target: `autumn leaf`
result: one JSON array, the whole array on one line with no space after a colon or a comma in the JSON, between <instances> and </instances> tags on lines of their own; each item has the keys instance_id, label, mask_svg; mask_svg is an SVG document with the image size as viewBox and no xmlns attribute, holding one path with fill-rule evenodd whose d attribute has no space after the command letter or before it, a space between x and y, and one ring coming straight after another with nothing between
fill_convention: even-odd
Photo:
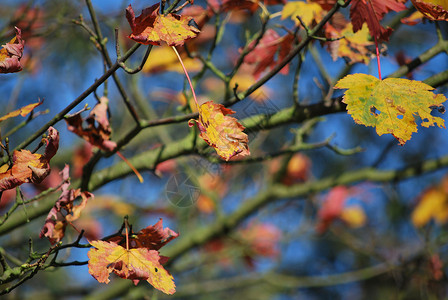
<instances>
[{"instance_id":1,"label":"autumn leaf","mask_svg":"<svg viewBox=\"0 0 448 300\"><path fill-rule=\"evenodd\" d=\"M22 70L22 66L20 62L23 54L24 46L24 41L22 40L21 31L18 27L15 27L16 36L12 39L11 39L9 43L5 44L0 51L0 73L11 73L18 72Z\"/></svg>"},{"instance_id":2,"label":"autumn leaf","mask_svg":"<svg viewBox=\"0 0 448 300\"><path fill-rule=\"evenodd\" d=\"M355 33L362 28L364 23L367 23L371 36L375 38L379 41L387 41L392 32L392 28L384 28L380 23L386 13L393 11L397 12L406 9L406 6L399 0L355 0L351 1L350 16L353 26L353 30Z\"/></svg>"},{"instance_id":3,"label":"autumn leaf","mask_svg":"<svg viewBox=\"0 0 448 300\"><path fill-rule=\"evenodd\" d=\"M314 2L319 4L324 10L328 11L334 6L337 1L338 0L310 0L310 2Z\"/></svg>"},{"instance_id":4,"label":"autumn leaf","mask_svg":"<svg viewBox=\"0 0 448 300\"><path fill-rule=\"evenodd\" d=\"M133 234L129 236L129 249L138 248L146 248L150 250L158 250L172 240L178 237L179 234L168 228L163 228L163 222L161 218L156 224L147 227L141 230L137 234ZM113 242L119 244L124 241L123 237L117 236L109 239L106 241Z\"/></svg>"},{"instance_id":5,"label":"autumn leaf","mask_svg":"<svg viewBox=\"0 0 448 300\"><path fill-rule=\"evenodd\" d=\"M299 17L309 28L312 24L316 24L321 21L326 12L323 9L319 4L311 2L305 1L307 2L297 1L289 1L284 7L282 11L282 19L291 18L296 24L298 27L300 24L300 22L297 17Z\"/></svg>"},{"instance_id":6,"label":"autumn leaf","mask_svg":"<svg viewBox=\"0 0 448 300\"><path fill-rule=\"evenodd\" d=\"M32 153L25 149L13 151L12 165L11 168L2 169L3 173L0 173L0 192L6 190L14 188L24 183L40 183L50 172L49 160L56 154L59 143L59 134L55 128L51 127L48 130L48 136L45 140L46 144L45 154Z\"/></svg>"},{"instance_id":7,"label":"autumn leaf","mask_svg":"<svg viewBox=\"0 0 448 300\"><path fill-rule=\"evenodd\" d=\"M236 113L232 110L226 108L222 105L213 103L213 101L209 101L199 106L199 120L189 120L189 126L192 127L195 121L200 131L200 137L206 141L210 146L214 147L219 156L220 156L227 161L234 156L241 156L250 155L248 144L248 136L243 132L244 128L235 118L226 115Z\"/></svg>"},{"instance_id":8,"label":"autumn leaf","mask_svg":"<svg viewBox=\"0 0 448 300\"><path fill-rule=\"evenodd\" d=\"M249 49L253 49L244 57L244 63L246 64L255 66L253 73L256 79L260 77L263 72L268 68L273 68L279 62L283 60L289 53L292 47L294 38L293 34L288 34L282 37L275 31L271 29L268 29L255 47L255 41L249 44ZM289 71L289 63L279 72L286 75Z\"/></svg>"},{"instance_id":9,"label":"autumn leaf","mask_svg":"<svg viewBox=\"0 0 448 300\"><path fill-rule=\"evenodd\" d=\"M171 71L180 73L184 73L182 66L180 65L177 57L175 53L171 47L165 45L160 47L154 48L151 51L150 58L146 62L143 68L143 72L148 73L156 73L160 72ZM203 64L197 59L191 58L187 56L185 52L180 53L184 64L186 68L190 72L196 72L202 69Z\"/></svg>"},{"instance_id":10,"label":"autumn leaf","mask_svg":"<svg viewBox=\"0 0 448 300\"><path fill-rule=\"evenodd\" d=\"M221 7L223 11L242 10L246 9L247 10L251 13L253 13L259 8L260 4L259 5L260 0L224 0L222 3ZM285 4L287 0L265 0L263 1L264 5L268 5Z\"/></svg>"},{"instance_id":11,"label":"autumn leaf","mask_svg":"<svg viewBox=\"0 0 448 300\"><path fill-rule=\"evenodd\" d=\"M83 120L79 112L65 117L66 122L68 126L68 130L76 134L93 145L105 151L113 151L116 147L116 143L110 140L110 136L112 131L107 117L108 99L105 97L101 97L99 102L92 110L89 115L85 120L87 124L86 128L83 127Z\"/></svg>"},{"instance_id":12,"label":"autumn leaf","mask_svg":"<svg viewBox=\"0 0 448 300\"><path fill-rule=\"evenodd\" d=\"M136 234L126 234L126 237L118 235L110 238L106 241L94 241L89 243L97 249L91 249L88 254L89 258L89 273L93 276L100 282L109 283L109 274L112 272L123 278L130 279L136 284L141 280L146 280L157 289L169 294L174 294L175 288L173 278L162 266L169 258L159 255L158 250L173 239L177 237L177 233L168 228L163 228L162 218L155 225L147 227L141 230ZM126 243L126 248L120 246Z\"/></svg>"},{"instance_id":13,"label":"autumn leaf","mask_svg":"<svg viewBox=\"0 0 448 300\"><path fill-rule=\"evenodd\" d=\"M20 115L23 117L25 117L27 115L32 111L38 106L42 104L44 102L40 101L42 102L33 103L25 106L21 108L7 114L2 117L0 117L0 122L1 122L7 119Z\"/></svg>"},{"instance_id":14,"label":"autumn leaf","mask_svg":"<svg viewBox=\"0 0 448 300\"><path fill-rule=\"evenodd\" d=\"M126 17L131 27L132 32L128 37L139 43L144 44L160 45L161 41L165 42L170 46L182 46L186 40L193 38L201 31L194 26L190 25L190 21L193 21L193 18L186 16L182 16L172 13L165 15L160 15L159 10L159 4L154 5L144 9L139 17L136 18L134 11L131 5L128 6L126 10Z\"/></svg>"},{"instance_id":15,"label":"autumn leaf","mask_svg":"<svg viewBox=\"0 0 448 300\"><path fill-rule=\"evenodd\" d=\"M374 43L370 39L368 28L364 27L355 33L353 31L352 24L348 21L346 25L341 31L334 29L331 25L327 25L326 30L326 34L328 38L336 38L343 37L342 39L326 43L333 60L337 60L339 58L346 58L351 63L361 62L367 65L370 61L371 52L368 47L374 45Z\"/></svg>"},{"instance_id":16,"label":"autumn leaf","mask_svg":"<svg viewBox=\"0 0 448 300\"><path fill-rule=\"evenodd\" d=\"M443 107L442 103L447 100L444 95L432 93L433 88L425 83L406 79L388 78L384 80L380 80L371 75L361 74L353 74L342 78L335 86L336 89L349 89L344 93L343 102L347 104L347 110L356 123L368 126L375 127L378 135L390 133L399 141L400 145L404 145L411 137L412 133L417 132L417 125L414 117L419 116L422 121L421 125L427 127L436 125L444 128L444 120L439 117L435 117L430 114L433 107Z\"/></svg>"},{"instance_id":17,"label":"autumn leaf","mask_svg":"<svg viewBox=\"0 0 448 300\"><path fill-rule=\"evenodd\" d=\"M61 186L62 191L60 196L46 218L45 223L40 233L40 238L47 237L52 245L60 241L65 236L65 229L68 223L71 223L79 218L82 211L85 207L89 199L94 197L93 194L86 191L81 192L81 189L69 189L70 184L69 177L69 168L67 164L60 173L63 182ZM75 201L79 196L82 199L80 204L74 205Z\"/></svg>"},{"instance_id":18,"label":"autumn leaf","mask_svg":"<svg viewBox=\"0 0 448 300\"><path fill-rule=\"evenodd\" d=\"M399 21L401 21L401 23L411 26L413 26L421 22L425 17L426 16L419 11L416 11L413 13L408 17L403 18Z\"/></svg>"},{"instance_id":19,"label":"autumn leaf","mask_svg":"<svg viewBox=\"0 0 448 300\"><path fill-rule=\"evenodd\" d=\"M421 227L425 225L433 219L439 224L445 224L448 220L448 195L442 190L436 187L432 187L424 192L419 202L412 213L411 220L415 227Z\"/></svg>"},{"instance_id":20,"label":"autumn leaf","mask_svg":"<svg viewBox=\"0 0 448 300\"><path fill-rule=\"evenodd\" d=\"M441 21L441 20L448 21L448 0L411 0L413 4L417 9L419 11L426 17L432 20Z\"/></svg>"},{"instance_id":21,"label":"autumn leaf","mask_svg":"<svg viewBox=\"0 0 448 300\"><path fill-rule=\"evenodd\" d=\"M89 272L94 278L103 283L110 283L109 274L113 272L121 278L130 279L137 283L140 280L146 280L155 288L167 294L175 294L175 286L173 277L163 267L160 262L161 258L156 250L149 250L145 248L126 249L113 242L95 241L89 243L94 247L88 252L89 262L88 261Z\"/></svg>"}]
</instances>

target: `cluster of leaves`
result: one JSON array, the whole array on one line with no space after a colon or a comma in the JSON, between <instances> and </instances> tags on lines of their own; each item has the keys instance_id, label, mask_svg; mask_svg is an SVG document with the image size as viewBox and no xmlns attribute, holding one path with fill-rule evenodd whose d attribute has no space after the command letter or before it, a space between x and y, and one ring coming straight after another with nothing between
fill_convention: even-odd
<instances>
[{"instance_id":1,"label":"cluster of leaves","mask_svg":"<svg viewBox=\"0 0 448 300\"><path fill-rule=\"evenodd\" d=\"M126 9L126 17L131 29L130 39L142 45L161 46L159 51L173 50L166 64L151 66L147 64L142 68L146 72L171 70L176 60L176 71L183 70L190 85L197 115L187 123L190 127L197 126L198 136L214 149L222 161L236 161L250 155L248 135L244 132L245 128L236 118L229 117L236 112L222 104L206 101L199 103L187 70L199 61L187 50L179 54L176 48L197 37L206 20L225 12L247 11L252 15L259 9L267 11L266 6L278 5L282 8L280 13L283 20L290 19L294 21L294 29L285 28L286 34L282 35L271 27L239 49L240 56L237 69L242 65L250 71L238 78L234 73L224 80L227 88L246 75L250 78L244 90L249 90L267 75L266 80L278 73L289 74L291 61L304 41L321 40L334 59L344 57L349 64L370 62L370 46L375 45L379 59L378 43L389 41L393 29L382 27L381 20L391 11L397 12L407 9L402 0L353 0L350 4L350 21L341 14L333 14L335 9L344 6L335 0L284 1L280 0L250 1L210 1L209 6L195 13L198 21L186 14L165 13L159 3L145 9L137 18L131 5ZM422 127L436 126L445 127L444 119L430 115L434 108L442 112L446 96L433 94L433 88L423 82L405 79L388 78L383 80L379 69L379 78L365 74L352 74L340 79L333 88L346 90L343 97L348 112L357 123L376 128L378 135L391 134L403 145L417 132L416 118L420 118ZM126 221L117 234L101 239L89 239L89 273L100 282L109 283L110 272L137 283L143 279L166 294L175 294L174 277L162 266L169 260L158 251L179 234L162 226L162 220L135 233ZM24 149L15 150L10 156L8 146L2 145L10 159L0 169L0 192L12 189L26 183L38 184L50 174L50 161L59 149L59 132L49 125L47 136L43 138L38 148L45 144L44 154L40 154ZM49 253L57 253L69 224L82 234L73 223L95 196L90 192L70 187L69 166L60 171L61 194L48 214L40 234L41 238L47 237L52 246L44 259L39 260L38 268L42 268ZM111 140L112 128L109 122L109 99L103 95L85 119L81 115L87 108L74 114L64 116L68 129L104 153L118 153L132 169L131 164L119 154L117 142ZM254 256L275 257L279 254L277 247L281 234L275 227L263 224L252 224L236 234L235 240L216 239L206 247L210 252L221 251L225 248L239 246L248 265L253 267ZM339 220L354 229L366 225L367 217L361 205L348 205L348 198L357 192L345 186L337 186L328 193L317 213L316 232L323 233ZM413 213L412 220L416 227L424 226L432 219L442 224L448 221L446 184L426 191ZM287 165L271 165L272 173L283 173L279 181L286 187L307 181L310 177L311 162L305 155L298 154L290 157ZM25 43L20 29L15 27L15 37L0 50L0 73L20 72L23 68L21 61ZM427 18L434 20L448 20L446 1L413 1L415 7ZM19 115L26 116L43 102L37 102L23 107L0 118L0 122ZM203 213L210 214L216 209L216 201L203 195L198 205ZM206 180L202 180L202 188L225 194L227 187L223 182L207 186ZM440 278L441 261L434 255L431 262L436 277ZM331 17L316 31L312 30L331 13ZM234 89L236 101L238 96L236 85Z\"/></svg>"}]
</instances>

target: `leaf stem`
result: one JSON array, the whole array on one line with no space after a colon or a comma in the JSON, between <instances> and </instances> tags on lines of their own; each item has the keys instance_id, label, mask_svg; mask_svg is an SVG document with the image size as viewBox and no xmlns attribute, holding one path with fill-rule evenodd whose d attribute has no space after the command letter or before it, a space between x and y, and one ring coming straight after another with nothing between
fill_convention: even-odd
<instances>
[{"instance_id":1,"label":"leaf stem","mask_svg":"<svg viewBox=\"0 0 448 300\"><path fill-rule=\"evenodd\" d=\"M378 44L376 36L374 37L376 50L377 62L378 69L379 79L382 80L381 70L380 59L379 49L378 48Z\"/></svg>"},{"instance_id":2,"label":"leaf stem","mask_svg":"<svg viewBox=\"0 0 448 300\"><path fill-rule=\"evenodd\" d=\"M191 89L194 100L199 112L199 106L194 89L191 81L187 71L179 54L175 46L172 46L172 48L176 54L181 64L187 79Z\"/></svg>"}]
</instances>

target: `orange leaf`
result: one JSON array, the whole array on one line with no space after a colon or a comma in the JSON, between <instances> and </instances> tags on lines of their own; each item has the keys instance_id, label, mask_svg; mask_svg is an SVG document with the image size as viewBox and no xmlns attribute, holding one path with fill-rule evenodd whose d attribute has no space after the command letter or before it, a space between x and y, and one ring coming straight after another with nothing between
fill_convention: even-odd
<instances>
[{"instance_id":1,"label":"orange leaf","mask_svg":"<svg viewBox=\"0 0 448 300\"><path fill-rule=\"evenodd\" d=\"M36 103L30 104L23 107L7 114L2 117L0 117L0 122L1 122L7 119L20 115L23 117L24 117L32 111L34 110L34 108L42 104L44 102L38 102Z\"/></svg>"},{"instance_id":2,"label":"orange leaf","mask_svg":"<svg viewBox=\"0 0 448 300\"><path fill-rule=\"evenodd\" d=\"M6 190L14 188L24 183L40 183L50 172L49 160L55 155L58 148L59 140L59 134L52 126L48 130L48 138L46 139L47 145L44 155L38 154L34 154L27 150L21 149L23 150L14 151L13 156L12 167L0 173L0 192Z\"/></svg>"},{"instance_id":3,"label":"orange leaf","mask_svg":"<svg viewBox=\"0 0 448 300\"><path fill-rule=\"evenodd\" d=\"M448 0L411 0L414 6L426 17L432 20L435 20L439 21L443 20L448 21Z\"/></svg>"},{"instance_id":4,"label":"orange leaf","mask_svg":"<svg viewBox=\"0 0 448 300\"><path fill-rule=\"evenodd\" d=\"M200 32L195 26L189 25L193 18L186 16L182 16L175 14L159 15L159 4L156 4L150 7L145 8L140 16L136 18L134 11L131 5L128 6L126 10L126 17L131 27L132 32L128 37L139 43L144 44L160 45L161 40L165 42L170 46L180 46L184 44L185 40L193 38Z\"/></svg>"},{"instance_id":5,"label":"orange leaf","mask_svg":"<svg viewBox=\"0 0 448 300\"><path fill-rule=\"evenodd\" d=\"M89 263L88 261L89 273L100 282L109 283L109 275L112 271L121 278L130 279L137 283L140 280L146 280L155 288L167 294L175 294L175 285L173 277L163 267L160 262L161 258L157 251L144 248L140 248L127 250L113 242L95 241L91 241L91 246L96 247L88 251Z\"/></svg>"},{"instance_id":6,"label":"orange leaf","mask_svg":"<svg viewBox=\"0 0 448 300\"><path fill-rule=\"evenodd\" d=\"M219 156L220 156L227 161L234 156L241 156L250 155L248 144L248 136L243 132L244 128L235 118L227 116L225 115L236 113L232 110L226 108L222 105L213 103L213 101L209 101L199 106L199 120L189 120L189 127L193 126L193 121L195 121L200 131L200 137L206 141L210 146L214 147Z\"/></svg>"}]
</instances>

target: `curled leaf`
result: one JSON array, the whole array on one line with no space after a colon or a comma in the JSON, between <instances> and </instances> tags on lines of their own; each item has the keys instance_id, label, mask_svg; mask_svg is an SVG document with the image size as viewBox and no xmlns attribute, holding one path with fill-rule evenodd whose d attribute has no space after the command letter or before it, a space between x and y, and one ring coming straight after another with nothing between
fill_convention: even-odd
<instances>
[{"instance_id":1,"label":"curled leaf","mask_svg":"<svg viewBox=\"0 0 448 300\"><path fill-rule=\"evenodd\" d=\"M44 102L36 102L38 103L33 103L25 106L21 108L7 114L2 117L0 117L0 122L1 122L7 119L20 115L23 117L24 117L34 110L34 108L35 108L43 103Z\"/></svg>"},{"instance_id":2,"label":"curled leaf","mask_svg":"<svg viewBox=\"0 0 448 300\"><path fill-rule=\"evenodd\" d=\"M48 130L48 137L44 140L47 144L46 149L44 154L36 154L24 149L14 151L13 154L12 164L11 168L4 170L4 172L0 173L0 192L6 190L14 188L24 183L40 183L50 172L50 168L49 161L56 153L59 143L59 133L52 126Z\"/></svg>"},{"instance_id":3,"label":"curled leaf","mask_svg":"<svg viewBox=\"0 0 448 300\"><path fill-rule=\"evenodd\" d=\"M448 21L448 0L411 0L416 9L422 13L426 17L432 20L441 21L441 20Z\"/></svg>"},{"instance_id":4,"label":"curled leaf","mask_svg":"<svg viewBox=\"0 0 448 300\"><path fill-rule=\"evenodd\" d=\"M8 43L4 45L0 52L0 73L11 73L18 72L22 70L22 66L20 62L23 54L24 45L24 41L22 39L21 31L19 28L15 27L16 36Z\"/></svg>"},{"instance_id":5,"label":"curled leaf","mask_svg":"<svg viewBox=\"0 0 448 300\"><path fill-rule=\"evenodd\" d=\"M61 188L62 192L60 196L46 218L45 223L40 233L40 238L47 237L53 245L58 242L64 237L67 224L77 220L80 216L81 212L85 207L89 199L94 197L93 194L86 191L81 192L81 189L69 189L70 184L69 177L69 167L67 164L60 173L63 181ZM79 196L82 199L80 204L74 205L75 201Z\"/></svg>"},{"instance_id":6,"label":"curled leaf","mask_svg":"<svg viewBox=\"0 0 448 300\"><path fill-rule=\"evenodd\" d=\"M83 127L83 120L79 112L68 116L65 119L68 126L68 130L73 132L91 144L105 151L113 151L116 147L116 143L110 140L110 136L112 131L109 123L107 114L108 100L106 97L101 97L99 102L92 110L89 115L85 120L87 124L86 128Z\"/></svg>"},{"instance_id":7,"label":"curled leaf","mask_svg":"<svg viewBox=\"0 0 448 300\"><path fill-rule=\"evenodd\" d=\"M196 123L201 133L199 136L207 142L210 146L214 147L219 156L220 156L227 161L234 156L240 156L251 155L247 144L248 142L248 136L243 132L244 128L235 118L226 115L236 113L232 110L226 108L222 105L213 103L213 101L207 101L199 107L199 120L190 120L189 123L189 127L193 126L193 121Z\"/></svg>"},{"instance_id":8,"label":"curled leaf","mask_svg":"<svg viewBox=\"0 0 448 300\"><path fill-rule=\"evenodd\" d=\"M142 10L141 15L136 18L134 11L131 5L128 6L126 10L126 17L131 27L132 32L129 36L129 38L139 43L144 44L160 45L161 41L165 42L170 46L182 46L186 40L193 38L201 31L194 26L189 24L194 19L187 16L183 16L171 13L166 15L160 15L159 10L159 3Z\"/></svg>"}]
</instances>

